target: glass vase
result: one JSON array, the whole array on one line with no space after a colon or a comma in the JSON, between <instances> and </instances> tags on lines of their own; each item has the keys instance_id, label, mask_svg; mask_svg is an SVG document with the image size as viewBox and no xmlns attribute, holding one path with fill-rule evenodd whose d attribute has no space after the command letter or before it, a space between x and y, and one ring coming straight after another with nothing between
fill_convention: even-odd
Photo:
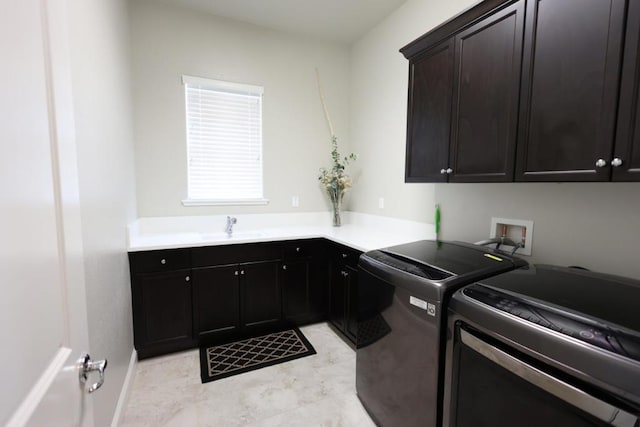
<instances>
[{"instance_id":1,"label":"glass vase","mask_svg":"<svg viewBox=\"0 0 640 427\"><path fill-rule=\"evenodd\" d=\"M342 197L338 194L334 194L331 198L333 210L333 226L336 227L340 227L341 225L341 209Z\"/></svg>"}]
</instances>

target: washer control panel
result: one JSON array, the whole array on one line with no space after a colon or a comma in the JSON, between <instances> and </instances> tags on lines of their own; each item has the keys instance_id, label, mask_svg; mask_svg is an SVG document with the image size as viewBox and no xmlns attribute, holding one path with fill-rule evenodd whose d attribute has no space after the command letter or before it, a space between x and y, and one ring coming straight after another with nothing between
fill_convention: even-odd
<instances>
[{"instance_id":1,"label":"washer control panel","mask_svg":"<svg viewBox=\"0 0 640 427\"><path fill-rule=\"evenodd\" d=\"M530 301L477 284L463 289L462 293L467 296L499 310L528 321L606 350L635 360L640 361L640 337L619 329L613 326L604 326L601 321L593 320L568 312L564 312L556 307L546 307L542 303Z\"/></svg>"}]
</instances>

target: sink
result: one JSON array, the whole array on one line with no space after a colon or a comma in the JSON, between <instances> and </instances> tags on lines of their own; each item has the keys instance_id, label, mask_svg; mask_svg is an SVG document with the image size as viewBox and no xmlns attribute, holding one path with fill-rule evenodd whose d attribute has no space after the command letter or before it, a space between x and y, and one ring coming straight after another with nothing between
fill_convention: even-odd
<instances>
[{"instance_id":1,"label":"sink","mask_svg":"<svg viewBox=\"0 0 640 427\"><path fill-rule=\"evenodd\" d=\"M234 231L230 238L225 232L210 233L201 233L202 240L212 241L223 240L229 240L252 239L265 237L265 233L261 231Z\"/></svg>"}]
</instances>

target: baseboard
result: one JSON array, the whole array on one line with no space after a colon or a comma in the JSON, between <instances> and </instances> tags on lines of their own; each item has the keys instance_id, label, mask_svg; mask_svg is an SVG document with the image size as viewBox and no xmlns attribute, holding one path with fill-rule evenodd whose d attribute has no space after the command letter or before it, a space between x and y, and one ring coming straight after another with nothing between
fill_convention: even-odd
<instances>
[{"instance_id":1,"label":"baseboard","mask_svg":"<svg viewBox=\"0 0 640 427\"><path fill-rule=\"evenodd\" d=\"M130 390L133 384L137 362L137 354L135 349L133 349L128 368L114 414L111 425L111 427L116 427L120 425L129 399Z\"/></svg>"}]
</instances>

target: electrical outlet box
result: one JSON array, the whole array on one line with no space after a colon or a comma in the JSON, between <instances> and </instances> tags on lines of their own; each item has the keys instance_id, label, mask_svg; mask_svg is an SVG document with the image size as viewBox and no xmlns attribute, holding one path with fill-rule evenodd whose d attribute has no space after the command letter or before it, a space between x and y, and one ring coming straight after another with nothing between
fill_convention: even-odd
<instances>
[{"instance_id":1,"label":"electrical outlet box","mask_svg":"<svg viewBox=\"0 0 640 427\"><path fill-rule=\"evenodd\" d=\"M525 220L501 218L492 217L491 221L490 238L495 238L506 237L512 240L516 243L521 243L523 246L517 249L516 254L521 255L531 255L532 251L533 231L533 221ZM513 246L502 244L499 249L509 252L513 250Z\"/></svg>"},{"instance_id":2,"label":"electrical outlet box","mask_svg":"<svg viewBox=\"0 0 640 427\"><path fill-rule=\"evenodd\" d=\"M292 207L299 207L299 197L295 195L293 196L292 197Z\"/></svg>"},{"instance_id":3,"label":"electrical outlet box","mask_svg":"<svg viewBox=\"0 0 640 427\"><path fill-rule=\"evenodd\" d=\"M384 209L384 199L383 197L379 197L378 204L379 209Z\"/></svg>"}]
</instances>

